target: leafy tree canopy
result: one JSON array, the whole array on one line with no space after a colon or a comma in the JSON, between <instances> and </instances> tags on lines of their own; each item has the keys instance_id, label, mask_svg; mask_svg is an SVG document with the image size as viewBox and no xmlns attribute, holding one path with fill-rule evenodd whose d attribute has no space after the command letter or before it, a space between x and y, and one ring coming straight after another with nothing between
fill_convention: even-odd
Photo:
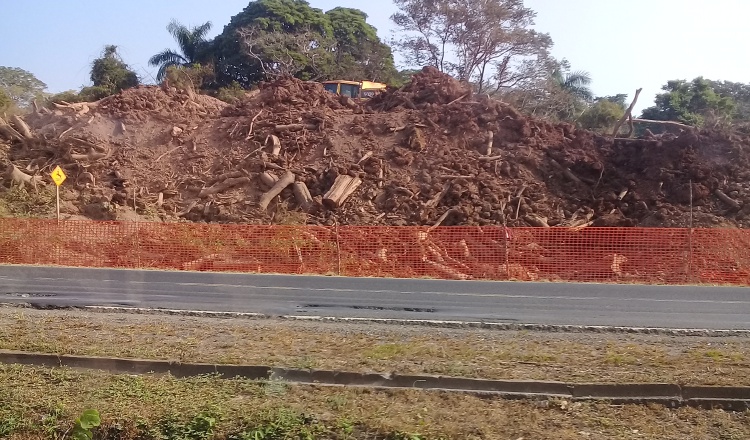
<instances>
[{"instance_id":1,"label":"leafy tree canopy","mask_svg":"<svg viewBox=\"0 0 750 440\"><path fill-rule=\"evenodd\" d=\"M523 0L394 0L400 11L390 17L403 34L396 46L411 66L418 67L430 65L463 81L473 82L481 92L492 85L497 89L514 86L536 76L548 55L552 42L549 35L539 33L532 29L536 12L524 6Z\"/></svg>"},{"instance_id":2,"label":"leafy tree canopy","mask_svg":"<svg viewBox=\"0 0 750 440\"><path fill-rule=\"evenodd\" d=\"M14 104L13 100L8 95L3 89L0 89L0 113L3 113L9 110Z\"/></svg>"},{"instance_id":3,"label":"leafy tree canopy","mask_svg":"<svg viewBox=\"0 0 750 440\"><path fill-rule=\"evenodd\" d=\"M722 97L731 98L735 104L735 118L737 121L748 122L750 121L750 84L725 81L717 81L707 80L715 92Z\"/></svg>"},{"instance_id":4,"label":"leafy tree canopy","mask_svg":"<svg viewBox=\"0 0 750 440\"><path fill-rule=\"evenodd\" d=\"M736 106L734 100L728 96L722 96L715 91L711 82L702 77L698 77L689 82L684 80L672 80L662 87L665 93L657 95L654 106L645 109L642 113L642 118L647 119L670 121L675 121L698 126L703 124L707 117L716 118L730 118L733 114Z\"/></svg>"},{"instance_id":5,"label":"leafy tree canopy","mask_svg":"<svg viewBox=\"0 0 750 440\"><path fill-rule=\"evenodd\" d=\"M586 129L611 131L613 127L625 113L625 109L624 100L628 95L626 94L596 98L595 103L585 110L578 120L579 125ZM622 101L619 100L622 96Z\"/></svg>"},{"instance_id":6,"label":"leafy tree canopy","mask_svg":"<svg viewBox=\"0 0 750 440\"><path fill-rule=\"evenodd\" d=\"M138 76L128 65L124 63L117 52L117 46L113 45L107 45L100 57L93 61L90 77L94 87L85 87L80 93L88 98L87 99L94 100L102 98L119 92L125 89L136 86L140 83Z\"/></svg>"},{"instance_id":7,"label":"leafy tree canopy","mask_svg":"<svg viewBox=\"0 0 750 440\"><path fill-rule=\"evenodd\" d=\"M189 28L173 19L167 27L168 32L170 33L178 44L180 52L176 52L170 49L166 49L150 58L149 65L159 67L157 74L157 80L161 81L166 75L168 68L172 66L181 66L186 67L195 64L206 62L210 56L208 43L205 38L212 26L211 22L207 22L201 25Z\"/></svg>"},{"instance_id":8,"label":"leafy tree canopy","mask_svg":"<svg viewBox=\"0 0 750 440\"><path fill-rule=\"evenodd\" d=\"M290 74L300 78L321 80L339 77L352 80L365 79L387 81L396 76L391 50L378 39L376 29L366 22L366 14L351 8L337 8L325 13L320 9L312 8L306 0L258 0L250 3L240 14L236 15L213 42L212 53L216 63L217 80L220 86L236 82L246 88L255 83L276 75Z\"/></svg>"},{"instance_id":9,"label":"leafy tree canopy","mask_svg":"<svg viewBox=\"0 0 750 440\"><path fill-rule=\"evenodd\" d=\"M0 66L0 88L17 106L22 108L30 105L31 101L41 96L46 88L46 84L38 79L31 73L20 68Z\"/></svg>"}]
</instances>

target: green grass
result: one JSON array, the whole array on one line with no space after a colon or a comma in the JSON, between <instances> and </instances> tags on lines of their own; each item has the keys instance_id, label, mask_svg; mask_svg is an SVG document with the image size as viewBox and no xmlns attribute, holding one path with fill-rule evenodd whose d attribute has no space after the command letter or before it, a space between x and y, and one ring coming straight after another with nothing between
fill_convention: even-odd
<instances>
[{"instance_id":1,"label":"green grass","mask_svg":"<svg viewBox=\"0 0 750 440\"><path fill-rule=\"evenodd\" d=\"M660 406L629 405L611 406L605 403L515 401L446 393L411 390L378 391L360 388L297 386L281 382L258 382L239 379L221 379L212 375L183 379L162 375L121 375L19 366L0 365L0 437L12 440L70 439L77 420L83 429L89 426L82 417L89 410L97 410L102 425L92 427L94 440L180 440L333 439L338 440L519 439L571 440L585 438L628 440L632 438L662 440L693 438L718 439L750 438L750 413L730 413L722 411L703 411L689 408L671 409Z\"/></svg>"}]
</instances>

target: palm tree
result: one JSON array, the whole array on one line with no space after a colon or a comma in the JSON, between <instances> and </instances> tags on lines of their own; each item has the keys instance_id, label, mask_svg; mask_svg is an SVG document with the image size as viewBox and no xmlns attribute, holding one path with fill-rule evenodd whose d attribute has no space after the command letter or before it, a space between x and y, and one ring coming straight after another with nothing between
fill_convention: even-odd
<instances>
[{"instance_id":1,"label":"palm tree","mask_svg":"<svg viewBox=\"0 0 750 440\"><path fill-rule=\"evenodd\" d=\"M560 69L556 69L552 74L552 78L555 84L564 92L587 103L593 101L594 96L590 86L592 80L590 74L584 71L577 71L570 73L565 73Z\"/></svg>"},{"instance_id":2,"label":"palm tree","mask_svg":"<svg viewBox=\"0 0 750 440\"><path fill-rule=\"evenodd\" d=\"M205 46L207 42L205 38L212 26L211 22L207 22L201 25L189 28L181 24L173 19L167 27L168 32L172 35L177 42L181 53L176 52L170 49L167 49L153 56L149 60L149 65L154 66L160 66L157 75L157 80L161 81L165 76L168 68L172 66L186 66L197 63L201 60L204 53Z\"/></svg>"}]
</instances>

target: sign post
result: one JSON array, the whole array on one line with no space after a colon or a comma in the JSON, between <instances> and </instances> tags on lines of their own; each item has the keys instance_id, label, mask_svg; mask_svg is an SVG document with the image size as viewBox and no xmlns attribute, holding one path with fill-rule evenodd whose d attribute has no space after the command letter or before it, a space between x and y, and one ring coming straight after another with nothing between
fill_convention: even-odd
<instances>
[{"instance_id":1,"label":"sign post","mask_svg":"<svg viewBox=\"0 0 750 440\"><path fill-rule=\"evenodd\" d=\"M66 175L60 167L56 166L54 170L50 174L53 180L56 185L56 203L57 219L59 223L60 217L60 189L59 191L60 185L66 180Z\"/></svg>"}]
</instances>

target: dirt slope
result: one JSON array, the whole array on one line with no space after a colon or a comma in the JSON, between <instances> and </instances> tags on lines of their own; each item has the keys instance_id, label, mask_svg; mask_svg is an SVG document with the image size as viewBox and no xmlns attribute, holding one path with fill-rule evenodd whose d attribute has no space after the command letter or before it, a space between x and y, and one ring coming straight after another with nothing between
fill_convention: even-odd
<instances>
[{"instance_id":1,"label":"dirt slope","mask_svg":"<svg viewBox=\"0 0 750 440\"><path fill-rule=\"evenodd\" d=\"M473 96L467 87L428 67L401 90L390 92L363 105L326 93L320 84L284 79L266 84L235 107L203 95L154 86L134 88L96 103L32 114L25 118L37 138L13 142L4 165L13 164L27 173L46 176L54 165L61 164L71 180L64 186L64 212L95 218L127 218L125 206L136 206L139 213L153 219L227 222L353 224L430 225L443 218L442 224L532 226L554 225L637 226L688 226L692 183L695 226L745 226L750 210L748 139L729 134L685 132L640 139L610 140L567 124L552 124L522 115L507 104L481 96ZM304 182L315 201L303 216L290 186L263 211L258 207L260 196L269 189L259 178L265 171L280 177L287 169L293 172L297 182ZM322 203L323 197L341 174L363 180L342 206L335 210ZM280 140L280 153L274 156L272 134ZM719 200L717 190L737 203ZM6 172L5 185L12 179Z\"/></svg>"}]
</instances>

